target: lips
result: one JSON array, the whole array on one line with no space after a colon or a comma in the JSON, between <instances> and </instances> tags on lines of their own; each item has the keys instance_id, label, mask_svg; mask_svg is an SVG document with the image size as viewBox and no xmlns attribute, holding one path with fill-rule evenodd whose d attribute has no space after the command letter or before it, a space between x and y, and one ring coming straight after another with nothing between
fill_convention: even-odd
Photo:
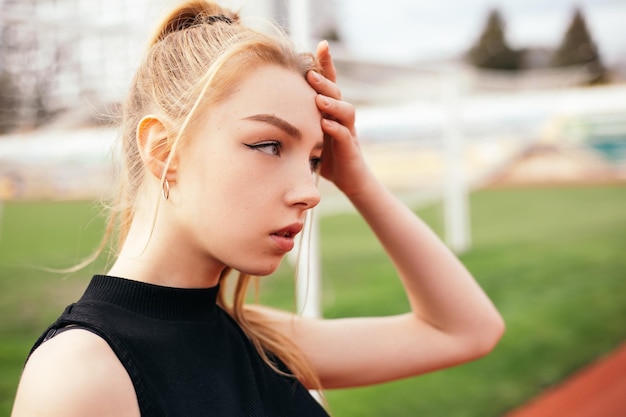
<instances>
[{"instance_id":1,"label":"lips","mask_svg":"<svg viewBox=\"0 0 626 417\"><path fill-rule=\"evenodd\" d=\"M272 239L276 245L279 250L283 252L288 252L292 250L294 246L294 239L297 234L302 230L303 226L301 223L295 223L291 225L273 232L271 234Z\"/></svg>"}]
</instances>

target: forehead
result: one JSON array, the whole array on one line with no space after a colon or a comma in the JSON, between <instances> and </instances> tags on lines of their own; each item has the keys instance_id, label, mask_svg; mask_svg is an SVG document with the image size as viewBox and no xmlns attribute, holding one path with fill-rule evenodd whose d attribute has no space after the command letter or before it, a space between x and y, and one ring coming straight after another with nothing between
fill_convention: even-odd
<instances>
[{"instance_id":1,"label":"forehead","mask_svg":"<svg viewBox=\"0 0 626 417\"><path fill-rule=\"evenodd\" d=\"M239 120L257 114L271 114L281 118L305 132L312 130L321 132L320 121L322 116L315 103L315 98L317 94L301 75L291 70L271 65L267 65L254 70L242 79L238 84L233 93L211 110L210 118L219 117L224 122L235 119Z\"/></svg>"}]
</instances>

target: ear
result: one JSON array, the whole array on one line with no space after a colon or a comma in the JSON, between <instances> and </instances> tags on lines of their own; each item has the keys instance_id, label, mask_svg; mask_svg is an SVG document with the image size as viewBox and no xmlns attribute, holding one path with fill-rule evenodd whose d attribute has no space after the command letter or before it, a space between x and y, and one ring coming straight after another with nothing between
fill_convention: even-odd
<instances>
[{"instance_id":1,"label":"ear","mask_svg":"<svg viewBox=\"0 0 626 417\"><path fill-rule=\"evenodd\" d=\"M171 150L172 143L169 139L168 131L163 122L157 117L153 115L147 115L142 118L137 126L136 137L138 149L144 164L152 174L155 177L160 180L162 178ZM176 174L176 160L172 159L167 169L166 179L170 182L174 182Z\"/></svg>"}]
</instances>

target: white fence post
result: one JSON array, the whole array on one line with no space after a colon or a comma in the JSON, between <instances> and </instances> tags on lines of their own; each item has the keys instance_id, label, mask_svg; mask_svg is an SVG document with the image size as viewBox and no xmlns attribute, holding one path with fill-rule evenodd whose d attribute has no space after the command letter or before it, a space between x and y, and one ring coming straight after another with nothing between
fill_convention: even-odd
<instances>
[{"instance_id":1,"label":"white fence post","mask_svg":"<svg viewBox=\"0 0 626 417\"><path fill-rule=\"evenodd\" d=\"M462 71L458 70L448 69L442 72L442 97L446 114L443 135L444 158L445 173L443 199L444 203L445 239L449 247L456 253L462 253L469 249L470 245L469 211L468 202L467 182L464 176L465 172L464 165L464 145L461 131L462 119Z\"/></svg>"}]
</instances>

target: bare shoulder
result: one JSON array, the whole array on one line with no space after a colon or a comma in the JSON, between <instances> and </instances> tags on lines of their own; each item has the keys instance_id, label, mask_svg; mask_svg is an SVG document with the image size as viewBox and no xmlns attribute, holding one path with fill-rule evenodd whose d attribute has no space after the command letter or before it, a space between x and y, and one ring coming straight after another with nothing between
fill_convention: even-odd
<instances>
[{"instance_id":1,"label":"bare shoulder","mask_svg":"<svg viewBox=\"0 0 626 417\"><path fill-rule=\"evenodd\" d=\"M136 417L140 415L135 392L129 376L113 351L102 338L86 330L75 329L63 332L39 346L31 356L24 369L15 400L12 417L31 416L83 416L88 415L96 417L113 416L132 416Z\"/></svg>"}]
</instances>

